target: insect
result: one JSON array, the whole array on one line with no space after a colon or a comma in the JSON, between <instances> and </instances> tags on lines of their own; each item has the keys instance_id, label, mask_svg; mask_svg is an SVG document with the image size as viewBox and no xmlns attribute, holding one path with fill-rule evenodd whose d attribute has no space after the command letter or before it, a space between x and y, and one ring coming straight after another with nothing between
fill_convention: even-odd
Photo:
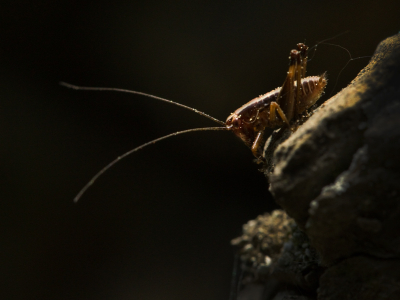
<instances>
[{"instance_id":1,"label":"insect","mask_svg":"<svg viewBox=\"0 0 400 300\"><path fill-rule=\"evenodd\" d=\"M322 94L327 83L326 72L320 76L312 76L305 78L307 62L307 54L308 46L300 42L295 50L291 50L289 58L290 62L289 69L286 79L281 87L258 97L245 104L230 115L226 121L227 128L235 133L251 150L254 156L260 161L263 159L260 150L263 139L265 128L276 128L286 125L290 128L290 122L296 117L315 104Z\"/></svg>"},{"instance_id":2,"label":"insect","mask_svg":"<svg viewBox=\"0 0 400 300\"><path fill-rule=\"evenodd\" d=\"M217 127L197 128L176 132L159 138L144 144L123 154L111 162L97 173L81 190L74 199L76 203L86 191L102 174L119 161L129 155L149 145L170 137L188 132L212 130L224 130L231 131L237 136L250 148L258 163L264 162L261 151L261 146L264 139L264 132L266 128L290 127L291 122L313 105L321 96L327 83L326 73L319 76L315 76L305 77L307 62L307 58L308 46L302 43L298 43L295 50L291 50L289 58L290 62L286 78L282 86L270 92L255 98L238 109L227 118L226 122L221 121L209 115L195 109L173 101L145 93L123 89L111 88L81 87L62 82L60 84L66 87L79 90L114 91L123 92L141 95L170 103L188 109L206 117L223 126L224 127Z\"/></svg>"}]
</instances>

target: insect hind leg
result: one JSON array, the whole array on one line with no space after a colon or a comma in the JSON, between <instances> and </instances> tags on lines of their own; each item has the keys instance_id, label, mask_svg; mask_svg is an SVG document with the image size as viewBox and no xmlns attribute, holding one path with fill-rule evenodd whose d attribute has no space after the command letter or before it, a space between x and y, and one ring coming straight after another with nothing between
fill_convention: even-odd
<instances>
[{"instance_id":1,"label":"insect hind leg","mask_svg":"<svg viewBox=\"0 0 400 300\"><path fill-rule=\"evenodd\" d=\"M309 47L303 43L298 43L297 45L297 49L300 53L301 67L302 71L301 73L301 77L304 78L306 73L307 64L308 56L308 51Z\"/></svg>"},{"instance_id":2,"label":"insect hind leg","mask_svg":"<svg viewBox=\"0 0 400 300\"><path fill-rule=\"evenodd\" d=\"M290 127L290 125L285 113L277 102L271 102L270 107L270 123L272 124L276 123L276 112L277 112L283 121Z\"/></svg>"}]
</instances>

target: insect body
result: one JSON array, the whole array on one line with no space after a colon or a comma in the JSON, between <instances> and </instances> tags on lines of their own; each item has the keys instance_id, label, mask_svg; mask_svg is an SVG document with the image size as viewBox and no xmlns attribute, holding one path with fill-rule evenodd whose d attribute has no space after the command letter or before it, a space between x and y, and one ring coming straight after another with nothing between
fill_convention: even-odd
<instances>
[{"instance_id":1,"label":"insect body","mask_svg":"<svg viewBox=\"0 0 400 300\"><path fill-rule=\"evenodd\" d=\"M288 74L282 87L260 96L252 100L238 109L227 118L226 123L227 128L235 133L246 145L250 147L253 154L256 158L261 159L260 146L262 143L265 128L275 128L285 126L290 126L290 121L297 116L312 106L320 97L327 83L326 77L325 73L320 76L313 76L305 78L307 59L307 46L299 42L296 50L292 50L290 54L290 64Z\"/></svg>"},{"instance_id":2,"label":"insect body","mask_svg":"<svg viewBox=\"0 0 400 300\"><path fill-rule=\"evenodd\" d=\"M74 200L76 203L83 194L95 181L99 177L112 166L123 158L149 145L164 139L180 134L189 132L211 130L226 130L231 131L241 139L250 149L259 162L263 161L262 155L260 150L263 139L264 132L266 128L276 128L286 126L290 126L292 120L312 106L320 97L327 83L327 81L325 73L320 76L313 76L304 78L306 72L308 47L302 43L298 43L297 50L292 50L290 54L290 61L289 70L286 78L282 86L266 94L260 96L252 100L238 109L228 117L225 123L193 108L162 98L140 92L114 88L106 88L80 87L65 83L60 84L73 89L82 90L111 91L116 91L142 95L186 108L206 117L224 126L220 127L197 128L173 133L149 142L127 152L114 160L97 173L81 190Z\"/></svg>"}]
</instances>

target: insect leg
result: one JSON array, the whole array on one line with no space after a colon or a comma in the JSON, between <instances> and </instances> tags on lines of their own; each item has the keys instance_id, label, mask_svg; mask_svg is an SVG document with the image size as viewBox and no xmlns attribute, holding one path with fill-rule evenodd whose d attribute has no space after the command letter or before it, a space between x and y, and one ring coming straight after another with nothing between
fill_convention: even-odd
<instances>
[{"instance_id":1,"label":"insect leg","mask_svg":"<svg viewBox=\"0 0 400 300\"><path fill-rule=\"evenodd\" d=\"M301 101L305 94L303 90L303 87L301 83L301 79L305 77L307 61L307 51L308 47L304 44L300 42L297 46L298 52L297 50L296 61L296 94L294 106L294 114L296 115L300 113L300 109L299 108Z\"/></svg>"},{"instance_id":2,"label":"insect leg","mask_svg":"<svg viewBox=\"0 0 400 300\"><path fill-rule=\"evenodd\" d=\"M308 46L302 43L298 43L297 45L297 49L300 53L301 57L301 61L302 77L303 78L305 77L307 65L308 55Z\"/></svg>"},{"instance_id":3,"label":"insect leg","mask_svg":"<svg viewBox=\"0 0 400 300\"><path fill-rule=\"evenodd\" d=\"M300 62L300 52L296 50L292 50L290 53L290 63L288 72L284 83L280 91L276 101L286 116L288 122L284 121L288 124L295 114L295 103L294 84L298 70L298 65ZM271 118L272 121L273 119L275 123L275 119Z\"/></svg>"},{"instance_id":4,"label":"insect leg","mask_svg":"<svg viewBox=\"0 0 400 300\"><path fill-rule=\"evenodd\" d=\"M259 152L260 145L263 139L264 133L266 131L262 130L258 132L256 137L252 145L251 150L254 156L259 159L260 163L261 161L260 159L261 155Z\"/></svg>"},{"instance_id":5,"label":"insect leg","mask_svg":"<svg viewBox=\"0 0 400 300\"><path fill-rule=\"evenodd\" d=\"M296 65L296 94L294 106L294 114L297 115L298 113L298 105L300 101L302 94L302 87L301 80L302 72L301 65L302 67L301 60L301 56L300 53L297 57L298 62Z\"/></svg>"},{"instance_id":6,"label":"insect leg","mask_svg":"<svg viewBox=\"0 0 400 300\"><path fill-rule=\"evenodd\" d=\"M276 111L277 111L282 120L290 127L289 121L288 120L284 112L281 108L279 104L276 102L271 102L270 105L270 121L272 125L275 121L276 123Z\"/></svg>"}]
</instances>

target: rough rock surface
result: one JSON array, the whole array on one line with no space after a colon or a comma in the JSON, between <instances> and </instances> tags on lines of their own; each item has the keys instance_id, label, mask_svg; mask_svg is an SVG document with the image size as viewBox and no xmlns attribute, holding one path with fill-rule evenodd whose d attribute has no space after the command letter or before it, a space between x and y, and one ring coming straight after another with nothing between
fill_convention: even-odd
<instances>
[{"instance_id":1,"label":"rough rock surface","mask_svg":"<svg viewBox=\"0 0 400 300\"><path fill-rule=\"evenodd\" d=\"M318 259L315 263L314 285L298 286L304 291L313 287L316 294L311 294L311 298L325 299L400 299L400 92L400 33L381 42L367 67L362 70L349 86L320 106L309 119L292 135L288 129L277 131L266 145L265 152L266 158L271 164L266 173L270 183L270 189L276 201L296 223L309 239L311 249L315 249ZM302 299L304 292L281 299Z\"/></svg>"},{"instance_id":2,"label":"rough rock surface","mask_svg":"<svg viewBox=\"0 0 400 300\"><path fill-rule=\"evenodd\" d=\"M243 226L243 235L235 239L231 243L236 246L240 247L239 254L241 272L238 272L240 283L237 279L233 292L241 290L237 298L232 296L232 299L244 300L255 299L295 299L296 292L300 287L303 292L303 299L315 299L319 275L322 269L318 264L319 259L315 250L311 248L308 237L298 227L293 220L283 210L277 210L258 216L255 220L251 220ZM293 298L282 298L289 296Z\"/></svg>"}]
</instances>

